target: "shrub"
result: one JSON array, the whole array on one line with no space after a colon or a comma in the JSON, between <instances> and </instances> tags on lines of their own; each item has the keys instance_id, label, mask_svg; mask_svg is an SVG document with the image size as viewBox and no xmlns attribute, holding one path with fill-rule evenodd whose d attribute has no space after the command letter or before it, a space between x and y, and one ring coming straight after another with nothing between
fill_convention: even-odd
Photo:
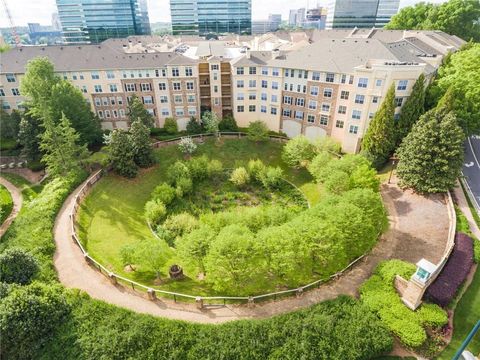
<instances>
[{"instance_id":1,"label":"shrub","mask_svg":"<svg viewBox=\"0 0 480 360\"><path fill-rule=\"evenodd\" d=\"M185 154L189 155L193 154L196 150L197 149L197 145L193 140L191 137L182 137L178 145L180 151Z\"/></svg>"},{"instance_id":2,"label":"shrub","mask_svg":"<svg viewBox=\"0 0 480 360\"><path fill-rule=\"evenodd\" d=\"M254 179L260 181L260 175L264 172L266 167L262 161L263 160L258 159L252 160L254 159L250 160L249 161L247 166L250 177Z\"/></svg>"},{"instance_id":3,"label":"shrub","mask_svg":"<svg viewBox=\"0 0 480 360\"><path fill-rule=\"evenodd\" d=\"M462 283L463 283L468 275L473 264L473 247L472 238L462 233L457 233L455 237L455 242L453 250L448 260L440 274L428 288L426 294L426 298L437 304L444 307L448 305L454 297Z\"/></svg>"},{"instance_id":4,"label":"shrub","mask_svg":"<svg viewBox=\"0 0 480 360\"><path fill-rule=\"evenodd\" d=\"M178 179L183 178L190 178L190 172L188 168L184 163L180 161L176 161L175 163L170 166L167 170L167 177L168 183L173 185L177 183Z\"/></svg>"},{"instance_id":5,"label":"shrub","mask_svg":"<svg viewBox=\"0 0 480 360\"><path fill-rule=\"evenodd\" d=\"M194 117L193 118L192 116L187 124L186 129L187 133L192 134L197 134L202 133L203 130L202 127L201 123L197 121Z\"/></svg>"},{"instance_id":6,"label":"shrub","mask_svg":"<svg viewBox=\"0 0 480 360\"><path fill-rule=\"evenodd\" d=\"M181 213L175 215L169 216L163 224L163 228L168 231L170 236L167 242L171 245L173 245L174 239L185 235L189 233L195 229L199 226L199 222L195 217L188 213Z\"/></svg>"},{"instance_id":7,"label":"shrub","mask_svg":"<svg viewBox=\"0 0 480 360\"><path fill-rule=\"evenodd\" d=\"M165 218L166 214L166 209L165 204L158 200L149 200L145 205L145 216L148 222L153 226L157 225L158 224Z\"/></svg>"},{"instance_id":8,"label":"shrub","mask_svg":"<svg viewBox=\"0 0 480 360\"><path fill-rule=\"evenodd\" d=\"M315 153L326 152L332 153L335 154L340 154L341 152L341 144L331 137L326 136L321 138L316 139L313 143L313 145L315 149Z\"/></svg>"},{"instance_id":9,"label":"shrub","mask_svg":"<svg viewBox=\"0 0 480 360\"><path fill-rule=\"evenodd\" d=\"M335 194L340 194L349 190L349 178L348 174L341 170L337 170L330 173L324 183L325 186L328 191Z\"/></svg>"},{"instance_id":10,"label":"shrub","mask_svg":"<svg viewBox=\"0 0 480 360\"><path fill-rule=\"evenodd\" d=\"M474 260L476 264L480 263L480 240L477 240L473 239L474 256Z\"/></svg>"},{"instance_id":11,"label":"shrub","mask_svg":"<svg viewBox=\"0 0 480 360\"><path fill-rule=\"evenodd\" d=\"M280 185L282 180L283 174L283 170L279 167L273 167L269 166L262 171L259 176L261 182L264 187L269 189L272 188L278 188Z\"/></svg>"},{"instance_id":12,"label":"shrub","mask_svg":"<svg viewBox=\"0 0 480 360\"><path fill-rule=\"evenodd\" d=\"M238 127L236 122L233 116L231 115L227 115L219 122L218 126L220 131L227 131L234 132L238 131Z\"/></svg>"},{"instance_id":13,"label":"shrub","mask_svg":"<svg viewBox=\"0 0 480 360\"><path fill-rule=\"evenodd\" d=\"M15 359L30 359L37 358L38 351L50 340L55 336L55 332L66 320L70 312L70 307L67 303L63 290L60 286L35 283L27 286L12 288L7 297L3 298L0 304L0 331L2 334L2 345L1 352L2 358Z\"/></svg>"},{"instance_id":14,"label":"shrub","mask_svg":"<svg viewBox=\"0 0 480 360\"><path fill-rule=\"evenodd\" d=\"M282 153L282 159L290 166L296 168L306 167L315 155L314 150L314 146L311 141L304 136L300 135L289 140L283 148Z\"/></svg>"},{"instance_id":15,"label":"shrub","mask_svg":"<svg viewBox=\"0 0 480 360\"><path fill-rule=\"evenodd\" d=\"M203 115L202 118L202 123L204 128L207 133L214 133L214 134L218 133L219 129L219 121L217 116L215 112L206 111Z\"/></svg>"},{"instance_id":16,"label":"shrub","mask_svg":"<svg viewBox=\"0 0 480 360\"><path fill-rule=\"evenodd\" d=\"M247 171L244 167L237 167L232 173L230 177L230 181L234 184L239 187L242 187L246 185L250 181L250 177Z\"/></svg>"},{"instance_id":17,"label":"shrub","mask_svg":"<svg viewBox=\"0 0 480 360\"><path fill-rule=\"evenodd\" d=\"M191 193L193 189L193 185L192 180L191 178L183 177L182 177L177 180L176 185L176 195L180 198L187 194Z\"/></svg>"},{"instance_id":18,"label":"shrub","mask_svg":"<svg viewBox=\"0 0 480 360\"><path fill-rule=\"evenodd\" d=\"M165 205L167 206L174 200L175 196L175 189L171 186L166 183L162 183L156 187L152 193L152 198L161 202Z\"/></svg>"},{"instance_id":19,"label":"shrub","mask_svg":"<svg viewBox=\"0 0 480 360\"><path fill-rule=\"evenodd\" d=\"M207 166L207 171L208 175L210 178L214 178L217 177L223 173L223 167L222 163L218 160L210 160Z\"/></svg>"},{"instance_id":20,"label":"shrub","mask_svg":"<svg viewBox=\"0 0 480 360\"><path fill-rule=\"evenodd\" d=\"M133 244L129 244L122 246L120 249L120 256L123 266L129 266L132 271L133 269L132 265L133 265L135 261L135 245Z\"/></svg>"},{"instance_id":21,"label":"shrub","mask_svg":"<svg viewBox=\"0 0 480 360\"><path fill-rule=\"evenodd\" d=\"M252 141L259 142L267 141L269 138L269 130L265 122L264 122L260 120L256 120L258 121L250 122L250 123L247 130L247 138Z\"/></svg>"},{"instance_id":22,"label":"shrub","mask_svg":"<svg viewBox=\"0 0 480 360\"><path fill-rule=\"evenodd\" d=\"M321 181L325 176L323 172L327 165L330 161L333 161L333 158L331 154L325 151L321 151L316 155L308 165L307 168L310 173L315 179L317 181Z\"/></svg>"},{"instance_id":23,"label":"shrub","mask_svg":"<svg viewBox=\"0 0 480 360\"><path fill-rule=\"evenodd\" d=\"M38 273L39 269L37 261L31 254L20 248L12 248L6 250L0 254L0 282L13 283L17 283L23 285L30 283L34 276Z\"/></svg>"},{"instance_id":24,"label":"shrub","mask_svg":"<svg viewBox=\"0 0 480 360\"><path fill-rule=\"evenodd\" d=\"M169 134L176 134L178 131L178 127L176 119L168 117L165 120L164 127L165 131Z\"/></svg>"},{"instance_id":25,"label":"shrub","mask_svg":"<svg viewBox=\"0 0 480 360\"><path fill-rule=\"evenodd\" d=\"M204 155L202 156L193 158L186 162L186 164L189 169L191 177L195 180L201 180L205 179L209 176L208 171L209 159Z\"/></svg>"}]
</instances>

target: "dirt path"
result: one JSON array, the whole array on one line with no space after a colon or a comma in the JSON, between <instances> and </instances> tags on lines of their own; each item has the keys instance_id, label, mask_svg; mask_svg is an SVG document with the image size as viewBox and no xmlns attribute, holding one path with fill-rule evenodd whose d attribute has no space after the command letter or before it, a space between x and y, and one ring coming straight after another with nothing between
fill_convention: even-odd
<instances>
[{"instance_id":1,"label":"dirt path","mask_svg":"<svg viewBox=\"0 0 480 360\"><path fill-rule=\"evenodd\" d=\"M67 199L56 220L54 231L56 250L54 261L61 282L67 287L78 288L85 291L94 298L138 312L175 319L207 323L215 323L248 318L262 318L303 308L322 301L334 298L341 294L356 295L359 287L370 275L375 266L382 260L397 258L415 262L424 257L434 262L440 257L446 242L448 229L448 215L445 203L441 197L424 198L409 192L403 192L394 185L382 185L382 195L389 213L390 229L384 234L370 254L365 257L349 271L339 278L323 285L298 297L294 297L258 304L252 307L242 306L211 307L201 310L197 309L194 304L184 304L166 300L151 301L121 286L111 284L109 280L86 263L80 250L72 239L68 219L73 207L73 200L78 189Z\"/></svg>"},{"instance_id":2,"label":"dirt path","mask_svg":"<svg viewBox=\"0 0 480 360\"><path fill-rule=\"evenodd\" d=\"M2 237L9 227L18 214L22 206L23 198L20 190L4 178L0 177L0 184L4 185L10 193L12 197L13 203L13 207L11 212L9 216L0 227L0 238Z\"/></svg>"}]
</instances>

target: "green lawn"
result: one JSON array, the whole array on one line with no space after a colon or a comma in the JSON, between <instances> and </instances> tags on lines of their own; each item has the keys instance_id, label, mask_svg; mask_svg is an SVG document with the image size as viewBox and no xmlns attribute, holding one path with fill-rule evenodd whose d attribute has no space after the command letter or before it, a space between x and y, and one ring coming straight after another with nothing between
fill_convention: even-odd
<instances>
[{"instance_id":1,"label":"green lawn","mask_svg":"<svg viewBox=\"0 0 480 360\"><path fill-rule=\"evenodd\" d=\"M7 189L7 188L2 185L0 185L0 210L1 208L0 217L0 226L7 219L11 212L13 208L13 201L10 193Z\"/></svg>"},{"instance_id":2,"label":"green lawn","mask_svg":"<svg viewBox=\"0 0 480 360\"><path fill-rule=\"evenodd\" d=\"M129 273L124 270L120 260L119 252L122 246L140 241L142 239L154 239L146 223L144 216L144 205L151 197L151 192L157 185L165 180L165 174L167 167L179 159L183 158L176 146L169 146L155 151L159 163L153 168L141 171L136 179L126 179L110 173L99 181L84 201L79 214L79 234L90 255L97 259L110 269L120 274L146 284L152 285L153 273ZM234 168L241 165L246 165L250 159L258 158L268 165L281 166L285 173L285 178L292 182L302 190L312 205L320 200L320 188L312 182L310 174L305 169L295 170L288 167L280 158L281 151L283 144L274 141L256 144L246 140L222 140L219 144L210 138L204 144L199 146L195 156L206 154L209 158L221 160L225 168ZM159 288L173 291L203 295L214 295L214 291L195 279L186 278L182 281L165 282Z\"/></svg>"},{"instance_id":3,"label":"green lawn","mask_svg":"<svg viewBox=\"0 0 480 360\"><path fill-rule=\"evenodd\" d=\"M29 201L35 198L41 191L43 187L42 185L32 185L32 183L23 177L17 174L5 172L1 172L1 176L7 180L22 191L23 201Z\"/></svg>"}]
</instances>

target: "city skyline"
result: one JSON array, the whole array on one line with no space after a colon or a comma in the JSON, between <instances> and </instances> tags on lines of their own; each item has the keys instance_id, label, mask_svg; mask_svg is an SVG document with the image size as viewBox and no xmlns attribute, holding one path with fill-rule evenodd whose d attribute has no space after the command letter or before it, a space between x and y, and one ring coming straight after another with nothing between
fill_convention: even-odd
<instances>
[{"instance_id":1,"label":"city skyline","mask_svg":"<svg viewBox=\"0 0 480 360\"><path fill-rule=\"evenodd\" d=\"M37 0L34 5L30 0L6 0L15 25L16 26L27 26L27 23L39 23L43 25L47 25L51 24L51 14L57 11L55 0ZM267 19L270 13L280 13L282 16L282 20L288 20L289 9L308 7L314 7L318 2L314 0L252 0L252 20L262 20ZM160 22L171 22L169 0L147 0L150 20L151 23ZM10 25L3 8L0 14L0 27L9 27ZM421 1L417 0L400 0L400 8L412 5ZM319 0L318 6L326 6L327 0ZM441 3L446 0L431 0L430 2L437 3Z\"/></svg>"}]
</instances>

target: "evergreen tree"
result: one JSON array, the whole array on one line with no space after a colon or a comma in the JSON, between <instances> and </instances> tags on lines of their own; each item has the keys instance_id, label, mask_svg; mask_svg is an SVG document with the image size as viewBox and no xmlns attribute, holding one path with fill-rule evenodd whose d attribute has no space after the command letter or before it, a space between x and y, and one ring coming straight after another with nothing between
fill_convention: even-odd
<instances>
[{"instance_id":1,"label":"evergreen tree","mask_svg":"<svg viewBox=\"0 0 480 360\"><path fill-rule=\"evenodd\" d=\"M418 192L423 193L445 192L454 186L457 178L460 174L464 154L463 150L464 134L453 112L445 113L441 111L431 110L420 117L397 151L399 162L397 169L401 187L411 188Z\"/></svg>"},{"instance_id":2,"label":"evergreen tree","mask_svg":"<svg viewBox=\"0 0 480 360\"><path fill-rule=\"evenodd\" d=\"M2 138L13 139L17 139L18 135L19 128L19 124L21 119L21 113L17 110L13 110L11 114L9 114L1 108L0 111L0 134Z\"/></svg>"},{"instance_id":3,"label":"evergreen tree","mask_svg":"<svg viewBox=\"0 0 480 360\"><path fill-rule=\"evenodd\" d=\"M386 161L393 151L395 143L395 126L394 122L395 102L395 88L393 83L386 95L384 100L369 125L362 142L362 152L371 160L375 167L379 167Z\"/></svg>"},{"instance_id":4,"label":"evergreen tree","mask_svg":"<svg viewBox=\"0 0 480 360\"><path fill-rule=\"evenodd\" d=\"M63 114L59 124L56 124L50 120L44 121L45 130L41 137L40 148L44 153L41 161L46 164L48 172L54 177L61 176L65 176L71 172L79 169L81 162L89 155L85 145L79 145L79 134L71 127L70 122L67 117Z\"/></svg>"},{"instance_id":5,"label":"evergreen tree","mask_svg":"<svg viewBox=\"0 0 480 360\"><path fill-rule=\"evenodd\" d=\"M137 175L138 169L134 160L135 156L135 151L131 135L123 129L115 129L109 137L107 142L109 150L109 157L113 167L114 171L123 176L132 178Z\"/></svg>"},{"instance_id":6,"label":"evergreen tree","mask_svg":"<svg viewBox=\"0 0 480 360\"><path fill-rule=\"evenodd\" d=\"M413 125L419 118L423 114L424 110L425 94L425 78L423 74L421 74L413 86L412 91L410 95L405 102L401 110L400 116L396 124L396 145L398 146L406 135L409 133Z\"/></svg>"},{"instance_id":7,"label":"evergreen tree","mask_svg":"<svg viewBox=\"0 0 480 360\"><path fill-rule=\"evenodd\" d=\"M132 123L136 120L140 119L140 120L146 127L150 129L154 126L154 120L152 116L146 109L138 97L134 94L131 99L128 105L128 114L129 118Z\"/></svg>"},{"instance_id":8,"label":"evergreen tree","mask_svg":"<svg viewBox=\"0 0 480 360\"><path fill-rule=\"evenodd\" d=\"M42 130L40 125L41 121L34 117L29 111L25 111L22 115L19 126L18 141L22 146L22 155L26 156L28 161L35 161L39 160L41 156L40 145L40 135Z\"/></svg>"},{"instance_id":9,"label":"evergreen tree","mask_svg":"<svg viewBox=\"0 0 480 360\"><path fill-rule=\"evenodd\" d=\"M150 130L139 120L135 120L131 125L130 132L131 138L135 153L134 158L134 162L140 167L145 168L150 166L154 163L154 159L153 150L150 140Z\"/></svg>"}]
</instances>

